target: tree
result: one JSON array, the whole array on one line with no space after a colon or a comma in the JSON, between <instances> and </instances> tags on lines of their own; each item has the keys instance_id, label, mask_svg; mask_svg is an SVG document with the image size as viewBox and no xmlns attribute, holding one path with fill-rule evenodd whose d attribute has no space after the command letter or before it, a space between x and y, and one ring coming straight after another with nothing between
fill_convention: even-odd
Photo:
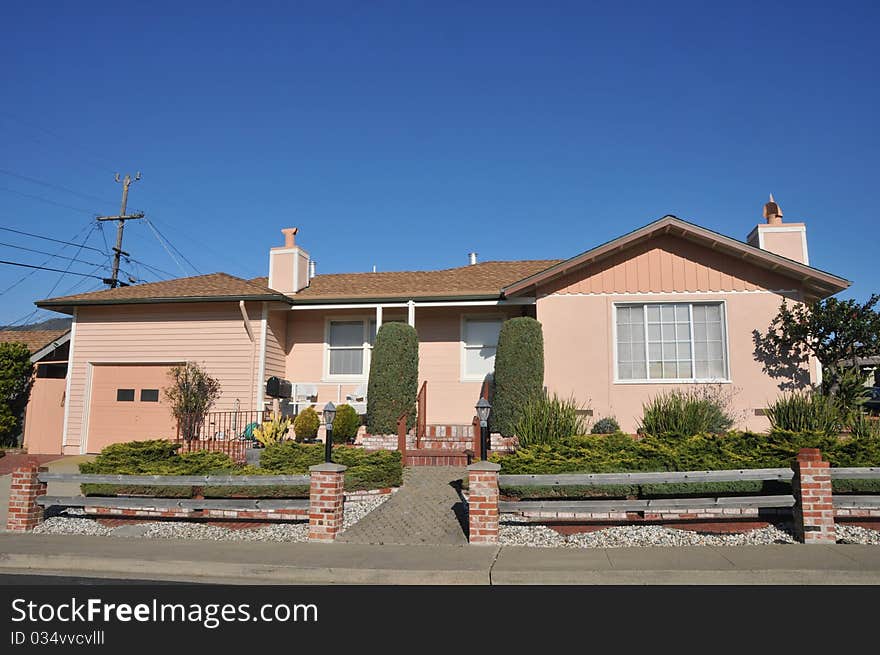
<instances>
[{"instance_id":1,"label":"tree","mask_svg":"<svg viewBox=\"0 0 880 655\"><path fill-rule=\"evenodd\" d=\"M221 395L221 384L196 363L189 362L172 367L169 371L171 385L163 389L165 396L171 405L172 413L178 422L180 432L186 440L196 438L206 415Z\"/></svg>"},{"instance_id":2,"label":"tree","mask_svg":"<svg viewBox=\"0 0 880 655\"><path fill-rule=\"evenodd\" d=\"M821 363L823 371L822 393L834 393L843 382L847 386L854 375L859 380L857 359L880 355L880 314L874 308L880 300L880 295L873 294L865 303L830 298L810 304L796 304L790 308L784 300L765 335L755 330L754 337L757 358L764 363L765 371L775 377L788 377L793 381L782 386L790 389L803 385L804 366L812 355Z\"/></svg>"},{"instance_id":3,"label":"tree","mask_svg":"<svg viewBox=\"0 0 880 655\"><path fill-rule=\"evenodd\" d=\"M542 326L536 319L529 317L517 317L504 322L499 334L495 360L494 385L494 395L490 418L493 429L505 436L513 436L523 407L542 396L543 390L544 360Z\"/></svg>"},{"instance_id":4,"label":"tree","mask_svg":"<svg viewBox=\"0 0 880 655\"><path fill-rule=\"evenodd\" d=\"M34 367L30 360L30 352L25 344L16 342L0 343L0 445L15 446L22 429L23 415L29 399L34 377Z\"/></svg>"},{"instance_id":5,"label":"tree","mask_svg":"<svg viewBox=\"0 0 880 655\"><path fill-rule=\"evenodd\" d=\"M409 325L397 322L390 322L382 325L378 331L372 353L370 368L367 399L367 430L372 434L395 434L397 430L397 421L402 414L407 413L407 427L414 426L418 388L418 337L415 329Z\"/></svg>"}]
</instances>

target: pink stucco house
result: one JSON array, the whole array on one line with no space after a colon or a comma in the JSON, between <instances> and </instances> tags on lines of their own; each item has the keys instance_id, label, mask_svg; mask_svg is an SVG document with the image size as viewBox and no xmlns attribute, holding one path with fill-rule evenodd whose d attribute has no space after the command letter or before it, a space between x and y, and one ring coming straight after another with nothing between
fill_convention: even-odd
<instances>
[{"instance_id":1,"label":"pink stucco house","mask_svg":"<svg viewBox=\"0 0 880 655\"><path fill-rule=\"evenodd\" d=\"M420 341L420 377L428 382L427 423L468 426L485 377L492 369L498 332L503 319L524 315L536 317L543 325L545 344L545 384L548 391L574 397L591 409L593 418L615 415L624 430L635 432L643 401L662 390L681 385L718 384L731 391L742 428L765 429L764 406L778 395L780 381L767 375L754 353L753 330L765 330L783 298L802 303L824 298L849 287L849 281L809 265L805 224L784 222L778 206L772 201L765 206L765 219L742 242L670 215L568 259L531 261L488 261L445 270L316 275L295 228L282 230L285 242L269 251L268 277L247 280L219 273L38 301L36 305L73 316L62 428L52 439L40 438L38 447L65 453L94 453L113 441L173 435L173 423L161 393L170 363L200 361L224 386L217 410L266 408L265 382L271 375L289 380L302 403L363 402L374 334L383 321L405 321L416 327ZM813 363L808 374L816 382L822 371Z\"/></svg>"}]
</instances>

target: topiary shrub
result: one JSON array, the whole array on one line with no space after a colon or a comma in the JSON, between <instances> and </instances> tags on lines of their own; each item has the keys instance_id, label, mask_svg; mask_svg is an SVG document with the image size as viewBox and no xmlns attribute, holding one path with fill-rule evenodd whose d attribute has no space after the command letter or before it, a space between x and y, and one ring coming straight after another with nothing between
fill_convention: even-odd
<instances>
[{"instance_id":1,"label":"topiary shrub","mask_svg":"<svg viewBox=\"0 0 880 655\"><path fill-rule=\"evenodd\" d=\"M306 439L316 439L320 423L320 418L315 410L311 407L307 407L299 412L294 421L294 425L295 441L300 442Z\"/></svg>"},{"instance_id":2,"label":"topiary shrub","mask_svg":"<svg viewBox=\"0 0 880 655\"><path fill-rule=\"evenodd\" d=\"M544 358L542 326L536 319L528 317L517 317L504 322L500 331L495 360L494 385L494 396L490 418L492 429L507 437L514 436L522 408L531 402L541 398L543 391Z\"/></svg>"},{"instance_id":3,"label":"topiary shrub","mask_svg":"<svg viewBox=\"0 0 880 655\"><path fill-rule=\"evenodd\" d=\"M607 417L599 420L594 424L591 430L591 434L612 434L620 431L620 428L619 424L614 417Z\"/></svg>"},{"instance_id":4,"label":"topiary shrub","mask_svg":"<svg viewBox=\"0 0 880 655\"><path fill-rule=\"evenodd\" d=\"M344 443L350 439L354 439L361 424L361 418L353 407L348 404L342 404L337 407L337 412L333 424L333 439L334 443Z\"/></svg>"},{"instance_id":5,"label":"topiary shrub","mask_svg":"<svg viewBox=\"0 0 880 655\"><path fill-rule=\"evenodd\" d=\"M371 357L367 402L367 429L372 434L393 434L397 432L397 420L403 413L407 413L407 426L411 427L415 423L416 401L418 390L418 338L415 329L409 325L397 322L384 323L377 333Z\"/></svg>"}]
</instances>

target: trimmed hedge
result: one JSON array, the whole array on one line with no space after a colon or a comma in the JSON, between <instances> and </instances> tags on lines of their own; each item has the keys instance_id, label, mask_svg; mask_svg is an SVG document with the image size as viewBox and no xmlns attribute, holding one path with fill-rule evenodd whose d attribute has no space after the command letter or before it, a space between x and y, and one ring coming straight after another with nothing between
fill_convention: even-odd
<instances>
[{"instance_id":1,"label":"trimmed hedge","mask_svg":"<svg viewBox=\"0 0 880 655\"><path fill-rule=\"evenodd\" d=\"M205 451L177 454L178 446L168 441L151 441L114 444L104 449L93 462L80 464L80 473L134 474L149 475L199 475L216 474L239 475L307 474L309 466L322 463L324 455L324 444L303 444L287 441L266 447L260 456L261 468L237 466L226 454ZM358 448L338 447L333 450L333 461L349 467L345 475L345 490L356 491L400 486L402 482L402 465L399 451L368 452ZM94 496L135 495L181 498L192 497L192 486L163 486L96 484L82 484L82 494ZM204 497L284 498L309 496L308 486L208 486L203 488Z\"/></svg>"},{"instance_id":2,"label":"trimmed hedge","mask_svg":"<svg viewBox=\"0 0 880 655\"><path fill-rule=\"evenodd\" d=\"M396 434L398 418L406 411L408 428L414 426L418 388L418 339L416 331L412 326L398 322L390 322L382 325L378 330L371 356L367 400L367 429L372 434Z\"/></svg>"},{"instance_id":3,"label":"trimmed hedge","mask_svg":"<svg viewBox=\"0 0 880 655\"><path fill-rule=\"evenodd\" d=\"M500 330L495 358L494 393L490 418L492 429L507 437L515 435L520 413L520 409L541 396L543 391L544 351L542 327L539 321L530 317L518 317L504 321Z\"/></svg>"},{"instance_id":4,"label":"trimmed hedge","mask_svg":"<svg viewBox=\"0 0 880 655\"><path fill-rule=\"evenodd\" d=\"M311 407L306 407L296 415L293 425L295 437L296 441L300 442L306 439L315 439L319 429L321 420L315 409Z\"/></svg>"},{"instance_id":5,"label":"trimmed hedge","mask_svg":"<svg viewBox=\"0 0 880 655\"><path fill-rule=\"evenodd\" d=\"M684 436L670 433L659 436L648 436L638 442L621 433L605 436L580 436L561 440L551 445L536 444L507 455L493 455L490 459L501 464L503 474L609 473L616 472L714 470L788 467L801 448L819 448L826 459L834 466L876 466L880 461L880 438L855 438L843 440L818 433L798 433L775 431L768 434L734 432L724 435L707 434ZM504 488L507 495L569 497L606 494L610 497L647 497L671 495L716 495L750 493L787 493L791 484L769 481L724 482L633 485L628 489L622 485L603 491L603 487L577 487L557 488L548 493L540 488ZM839 492L880 490L876 481L834 480L834 489Z\"/></svg>"}]
</instances>

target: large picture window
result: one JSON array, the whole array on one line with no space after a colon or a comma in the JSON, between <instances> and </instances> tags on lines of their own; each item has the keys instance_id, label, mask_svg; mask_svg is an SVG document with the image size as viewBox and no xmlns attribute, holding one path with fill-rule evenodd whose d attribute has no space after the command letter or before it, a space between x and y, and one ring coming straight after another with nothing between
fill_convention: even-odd
<instances>
[{"instance_id":1,"label":"large picture window","mask_svg":"<svg viewBox=\"0 0 880 655\"><path fill-rule=\"evenodd\" d=\"M494 363L500 329L503 321L499 318L481 318L477 319L463 319L463 344L464 348L463 361L463 378L481 379L494 371Z\"/></svg>"},{"instance_id":2,"label":"large picture window","mask_svg":"<svg viewBox=\"0 0 880 655\"><path fill-rule=\"evenodd\" d=\"M327 340L328 360L328 373L330 377L361 377L367 375L369 368L369 355L376 336L376 320L335 320L329 322Z\"/></svg>"},{"instance_id":3,"label":"large picture window","mask_svg":"<svg viewBox=\"0 0 880 655\"><path fill-rule=\"evenodd\" d=\"M694 381L726 380L728 376L726 356L727 349L722 303L649 303L616 305L617 379L622 381L657 380Z\"/></svg>"}]
</instances>

